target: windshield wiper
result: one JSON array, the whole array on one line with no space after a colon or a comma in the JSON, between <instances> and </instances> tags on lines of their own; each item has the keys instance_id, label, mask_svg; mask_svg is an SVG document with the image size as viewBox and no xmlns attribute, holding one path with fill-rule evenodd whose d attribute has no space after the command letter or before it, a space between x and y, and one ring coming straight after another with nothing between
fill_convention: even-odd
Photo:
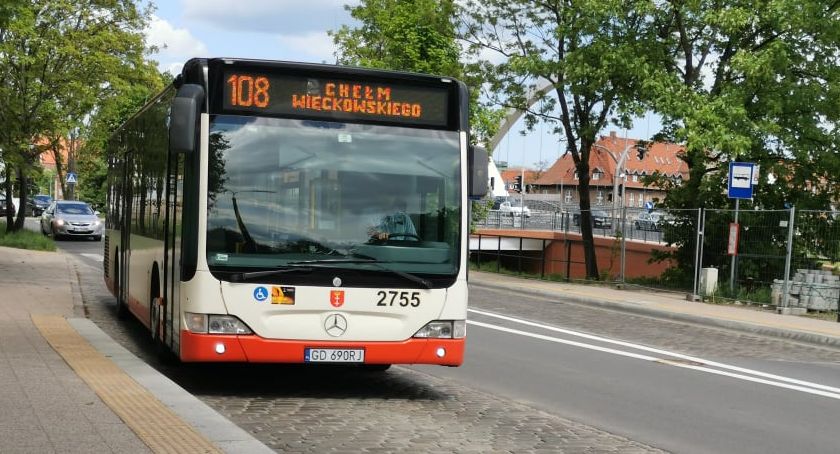
<instances>
[{"instance_id":1,"label":"windshield wiper","mask_svg":"<svg viewBox=\"0 0 840 454\"><path fill-rule=\"evenodd\" d=\"M384 266L380 261L373 257L367 255L356 253L352 253L342 258L307 260L294 262L290 262L289 265L316 265L347 264L358 263L369 264L380 270L391 273L418 284L428 289L432 288L431 282L419 276L409 273Z\"/></svg>"},{"instance_id":2,"label":"windshield wiper","mask_svg":"<svg viewBox=\"0 0 840 454\"><path fill-rule=\"evenodd\" d=\"M260 271L235 273L230 276L230 282L242 282L256 278L269 276L293 272L307 273L312 271L313 267L299 266L295 264L289 264L290 266Z\"/></svg>"}]
</instances>

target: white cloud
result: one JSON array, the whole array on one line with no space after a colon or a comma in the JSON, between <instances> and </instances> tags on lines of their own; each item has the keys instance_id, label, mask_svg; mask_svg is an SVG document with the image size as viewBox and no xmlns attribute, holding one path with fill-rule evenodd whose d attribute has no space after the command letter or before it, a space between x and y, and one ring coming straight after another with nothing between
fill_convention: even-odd
<instances>
[{"instance_id":1,"label":"white cloud","mask_svg":"<svg viewBox=\"0 0 840 454\"><path fill-rule=\"evenodd\" d=\"M339 28L343 24L348 23L351 19L349 13L344 10L344 5L356 3L348 0L238 0L234 2L227 0L183 0L184 19L199 21L220 29L255 32L262 32L288 36Z\"/></svg>"},{"instance_id":2,"label":"white cloud","mask_svg":"<svg viewBox=\"0 0 840 454\"><path fill-rule=\"evenodd\" d=\"M176 28L167 21L153 15L146 31L146 45L158 47L158 52L151 57L159 62L162 70L168 70L174 74L178 74L184 62L190 58L208 56L208 47L184 28Z\"/></svg>"},{"instance_id":3,"label":"white cloud","mask_svg":"<svg viewBox=\"0 0 840 454\"><path fill-rule=\"evenodd\" d=\"M334 54L335 46L331 37L325 32L313 32L302 35L288 35L279 37L279 42L290 51L294 52L295 55L308 56L307 60L318 62L335 63L335 58Z\"/></svg>"}]
</instances>

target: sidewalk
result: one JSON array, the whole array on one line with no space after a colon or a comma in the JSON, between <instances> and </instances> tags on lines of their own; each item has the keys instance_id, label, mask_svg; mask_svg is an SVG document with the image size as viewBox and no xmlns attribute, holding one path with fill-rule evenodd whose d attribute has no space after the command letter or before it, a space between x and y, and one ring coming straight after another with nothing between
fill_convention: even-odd
<instances>
[{"instance_id":1,"label":"sidewalk","mask_svg":"<svg viewBox=\"0 0 840 454\"><path fill-rule=\"evenodd\" d=\"M509 275L475 271L469 273L470 284L494 289L529 293L550 298L570 301L643 315L680 321L714 326L723 328L840 348L840 323L790 315L781 315L771 312L735 306L721 305L687 301L684 294L679 294L632 289L619 290L612 287L527 279Z\"/></svg>"},{"instance_id":2,"label":"sidewalk","mask_svg":"<svg viewBox=\"0 0 840 454\"><path fill-rule=\"evenodd\" d=\"M62 253L40 252L0 247L0 387L0 452L78 453L101 452L139 453L146 452L271 452L268 448L117 344L84 316L78 282L66 257Z\"/></svg>"}]
</instances>

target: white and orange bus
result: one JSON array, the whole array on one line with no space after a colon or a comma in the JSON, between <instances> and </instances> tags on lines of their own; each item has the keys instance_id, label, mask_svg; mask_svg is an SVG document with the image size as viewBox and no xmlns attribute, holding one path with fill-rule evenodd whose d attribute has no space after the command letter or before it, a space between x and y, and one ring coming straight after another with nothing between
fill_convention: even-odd
<instances>
[{"instance_id":1,"label":"white and orange bus","mask_svg":"<svg viewBox=\"0 0 840 454\"><path fill-rule=\"evenodd\" d=\"M190 60L172 84L115 132L110 141L107 214L104 248L104 279L116 299L119 315L133 315L149 328L153 340L162 351L189 362L357 363L376 370L396 363L459 366L464 358L467 306L468 199L486 192L486 152L468 146L468 95L464 83L448 78L327 65L220 58ZM384 235L376 229L396 209L413 229Z\"/></svg>"}]
</instances>

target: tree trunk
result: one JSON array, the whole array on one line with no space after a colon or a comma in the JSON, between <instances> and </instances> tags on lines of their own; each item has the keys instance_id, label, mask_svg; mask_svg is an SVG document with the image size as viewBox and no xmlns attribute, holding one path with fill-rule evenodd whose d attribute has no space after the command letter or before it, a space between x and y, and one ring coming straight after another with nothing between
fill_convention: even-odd
<instances>
[{"instance_id":1,"label":"tree trunk","mask_svg":"<svg viewBox=\"0 0 840 454\"><path fill-rule=\"evenodd\" d=\"M60 150L60 142L54 142L51 150L53 154L54 160L56 164L56 176L58 179L61 189L61 193L63 197L66 193L66 187L64 177L63 161L62 156ZM56 195L55 199L58 199L57 193Z\"/></svg>"},{"instance_id":2,"label":"tree trunk","mask_svg":"<svg viewBox=\"0 0 840 454\"><path fill-rule=\"evenodd\" d=\"M578 169L579 179L579 184L578 188L580 201L580 224L584 250L584 255L587 279L599 280L599 276L597 260L594 242L589 187L588 162L585 166L586 173L583 173L580 168Z\"/></svg>"},{"instance_id":3,"label":"tree trunk","mask_svg":"<svg viewBox=\"0 0 840 454\"><path fill-rule=\"evenodd\" d=\"M7 165L4 170L5 176L5 181L3 185L4 189L5 197L6 229L7 233L13 231L14 221L14 214L12 200L12 182L10 177L11 173L11 168Z\"/></svg>"},{"instance_id":4,"label":"tree trunk","mask_svg":"<svg viewBox=\"0 0 840 454\"><path fill-rule=\"evenodd\" d=\"M67 172L76 174L76 163L75 159L76 149L76 132L72 131L70 135L70 140L68 146L68 155ZM77 183L68 183L66 186L68 191L65 198L68 200L76 200L76 187Z\"/></svg>"},{"instance_id":5,"label":"tree trunk","mask_svg":"<svg viewBox=\"0 0 840 454\"><path fill-rule=\"evenodd\" d=\"M14 224L13 231L20 231L24 229L24 223L26 215L26 208L28 197L28 179L25 174L24 170L24 166L19 166L18 169L17 176L19 188L19 203L17 215Z\"/></svg>"}]
</instances>

